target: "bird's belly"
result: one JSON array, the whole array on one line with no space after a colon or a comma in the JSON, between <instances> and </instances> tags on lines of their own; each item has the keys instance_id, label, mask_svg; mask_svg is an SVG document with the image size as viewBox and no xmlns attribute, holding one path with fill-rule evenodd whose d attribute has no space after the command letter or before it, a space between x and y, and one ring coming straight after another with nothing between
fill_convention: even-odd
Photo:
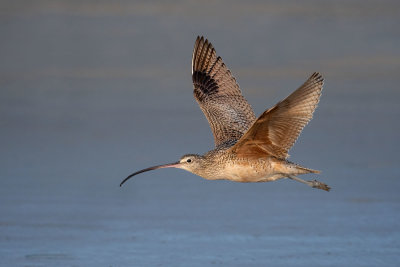
<instances>
[{"instance_id":1,"label":"bird's belly","mask_svg":"<svg viewBox=\"0 0 400 267\"><path fill-rule=\"evenodd\" d=\"M279 179L283 177L280 173L277 173L274 169L274 164L269 163L267 164L258 164L244 163L242 164L229 164L224 168L225 178L226 179L238 182L264 182L273 181Z\"/></svg>"}]
</instances>

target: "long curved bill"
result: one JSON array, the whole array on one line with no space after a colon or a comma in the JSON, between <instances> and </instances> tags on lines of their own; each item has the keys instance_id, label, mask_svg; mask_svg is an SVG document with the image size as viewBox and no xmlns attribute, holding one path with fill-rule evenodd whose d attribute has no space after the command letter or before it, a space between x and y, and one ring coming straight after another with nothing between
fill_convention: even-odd
<instances>
[{"instance_id":1,"label":"long curved bill","mask_svg":"<svg viewBox=\"0 0 400 267\"><path fill-rule=\"evenodd\" d=\"M167 168L178 167L180 164L180 162L176 162L174 163L167 164L161 165L159 165L147 168L136 172L132 174L127 177L120 183L120 187L128 180L132 177L138 174L145 172L162 168Z\"/></svg>"}]
</instances>

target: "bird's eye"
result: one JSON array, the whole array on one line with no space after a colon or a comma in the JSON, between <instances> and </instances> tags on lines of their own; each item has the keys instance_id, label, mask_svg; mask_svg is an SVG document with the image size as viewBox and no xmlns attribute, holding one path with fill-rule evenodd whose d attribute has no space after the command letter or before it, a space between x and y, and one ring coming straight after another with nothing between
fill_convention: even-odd
<instances>
[{"instance_id":1,"label":"bird's eye","mask_svg":"<svg viewBox=\"0 0 400 267\"><path fill-rule=\"evenodd\" d=\"M187 162L190 163L193 161L189 158L188 160L187 158Z\"/></svg>"}]
</instances>

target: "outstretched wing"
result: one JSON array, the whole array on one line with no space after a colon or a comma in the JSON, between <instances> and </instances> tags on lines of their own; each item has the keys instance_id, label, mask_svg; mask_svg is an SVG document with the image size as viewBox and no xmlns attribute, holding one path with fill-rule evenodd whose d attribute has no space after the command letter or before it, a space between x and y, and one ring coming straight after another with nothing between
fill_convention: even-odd
<instances>
[{"instance_id":1,"label":"outstretched wing","mask_svg":"<svg viewBox=\"0 0 400 267\"><path fill-rule=\"evenodd\" d=\"M252 126L243 136L231 149L238 157L257 158L264 157L270 155L280 158L287 158L289 149L293 146L305 125L312 119L312 115L318 104L323 86L323 77L318 73L314 73L305 83L285 99L270 109L264 112L255 122Z\"/></svg>"},{"instance_id":2,"label":"outstretched wing","mask_svg":"<svg viewBox=\"0 0 400 267\"><path fill-rule=\"evenodd\" d=\"M209 123L214 136L215 146L220 145L228 141L237 140L245 133L256 119L255 115L251 107L241 93L239 86L229 70L223 62L221 57L217 57L216 52L211 43L210 43L202 37L197 37L194 48L192 59L192 78L194 86L194 95L201 109L205 115Z\"/></svg>"}]
</instances>

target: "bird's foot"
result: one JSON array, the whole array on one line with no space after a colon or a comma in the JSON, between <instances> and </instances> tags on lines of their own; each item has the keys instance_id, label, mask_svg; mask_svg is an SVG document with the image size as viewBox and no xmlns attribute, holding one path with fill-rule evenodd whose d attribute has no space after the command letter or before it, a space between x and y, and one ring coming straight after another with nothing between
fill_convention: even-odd
<instances>
[{"instance_id":1,"label":"bird's foot","mask_svg":"<svg viewBox=\"0 0 400 267\"><path fill-rule=\"evenodd\" d=\"M307 181L311 187L321 189L326 191L330 191L331 188L327 185L323 183L316 180L311 180L313 181Z\"/></svg>"}]
</instances>

